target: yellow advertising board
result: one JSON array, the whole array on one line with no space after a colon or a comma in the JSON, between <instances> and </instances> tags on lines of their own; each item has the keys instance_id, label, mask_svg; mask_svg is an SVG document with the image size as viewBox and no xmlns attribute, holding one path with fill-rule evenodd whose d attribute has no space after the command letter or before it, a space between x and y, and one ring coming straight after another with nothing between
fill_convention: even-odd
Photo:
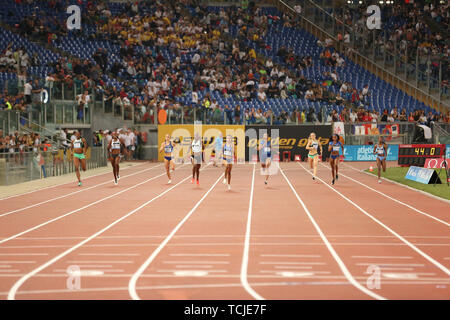
<instances>
[{"instance_id":1,"label":"yellow advertising board","mask_svg":"<svg viewBox=\"0 0 450 320\"><path fill-rule=\"evenodd\" d=\"M186 160L189 156L187 152L192 142L195 133L199 133L202 137L205 148L204 154L205 162L209 162L214 153L216 136L217 138L221 133L224 138L228 135L232 136L235 144L235 148L238 161L245 161L245 125L200 125L158 125L158 151L167 133L171 136L172 141L176 141L176 144L172 155L176 162L178 162L182 159ZM163 153L158 153L158 161L163 161Z\"/></svg>"}]
</instances>

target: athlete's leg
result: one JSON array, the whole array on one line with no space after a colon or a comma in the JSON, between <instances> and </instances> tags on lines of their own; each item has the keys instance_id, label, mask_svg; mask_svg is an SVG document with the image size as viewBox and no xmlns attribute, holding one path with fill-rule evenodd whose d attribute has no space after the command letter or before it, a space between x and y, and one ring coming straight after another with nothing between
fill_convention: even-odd
<instances>
[{"instance_id":1,"label":"athlete's leg","mask_svg":"<svg viewBox=\"0 0 450 320\"><path fill-rule=\"evenodd\" d=\"M170 161L166 159L164 159L166 172L169 180L171 179L170 170Z\"/></svg>"},{"instance_id":2,"label":"athlete's leg","mask_svg":"<svg viewBox=\"0 0 450 320\"><path fill-rule=\"evenodd\" d=\"M227 166L228 174L228 183L230 186L231 182L231 176L232 164L228 164Z\"/></svg>"},{"instance_id":3,"label":"athlete's leg","mask_svg":"<svg viewBox=\"0 0 450 320\"><path fill-rule=\"evenodd\" d=\"M313 176L316 177L317 170L318 160L318 156L316 155L313 160Z\"/></svg>"},{"instance_id":4,"label":"athlete's leg","mask_svg":"<svg viewBox=\"0 0 450 320\"><path fill-rule=\"evenodd\" d=\"M335 159L334 160L335 174L336 180L338 179L338 175L339 163L340 159L339 161L339 157L338 157Z\"/></svg>"},{"instance_id":5,"label":"athlete's leg","mask_svg":"<svg viewBox=\"0 0 450 320\"><path fill-rule=\"evenodd\" d=\"M332 179L334 183L335 177L335 159L334 159L330 157L329 161L330 163L332 175Z\"/></svg>"},{"instance_id":6,"label":"athlete's leg","mask_svg":"<svg viewBox=\"0 0 450 320\"><path fill-rule=\"evenodd\" d=\"M81 159L81 166L83 171L86 171L86 159Z\"/></svg>"},{"instance_id":7,"label":"athlete's leg","mask_svg":"<svg viewBox=\"0 0 450 320\"><path fill-rule=\"evenodd\" d=\"M74 156L73 160L75 169L76 176L80 184L81 181L79 168L80 164L80 163L79 159Z\"/></svg>"},{"instance_id":8,"label":"athlete's leg","mask_svg":"<svg viewBox=\"0 0 450 320\"><path fill-rule=\"evenodd\" d=\"M379 181L380 180L381 172L381 160L377 157L376 163L377 161L377 167L378 173L377 171L378 177Z\"/></svg>"},{"instance_id":9,"label":"athlete's leg","mask_svg":"<svg viewBox=\"0 0 450 320\"><path fill-rule=\"evenodd\" d=\"M266 172L265 181L268 181L269 177L269 169L271 165L271 161L268 157L268 159L266 159Z\"/></svg>"},{"instance_id":10,"label":"athlete's leg","mask_svg":"<svg viewBox=\"0 0 450 320\"><path fill-rule=\"evenodd\" d=\"M384 158L382 162L383 173L384 172L386 172L386 158Z\"/></svg>"},{"instance_id":11,"label":"athlete's leg","mask_svg":"<svg viewBox=\"0 0 450 320\"><path fill-rule=\"evenodd\" d=\"M114 179L118 178L117 177L116 172L116 166L115 159L113 158L111 158L111 167L112 165Z\"/></svg>"}]
</instances>

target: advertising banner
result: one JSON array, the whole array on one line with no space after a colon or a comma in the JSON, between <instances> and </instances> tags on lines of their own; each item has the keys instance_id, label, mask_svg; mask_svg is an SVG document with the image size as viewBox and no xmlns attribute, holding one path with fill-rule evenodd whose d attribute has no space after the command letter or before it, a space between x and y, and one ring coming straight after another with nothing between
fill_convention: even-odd
<instances>
[{"instance_id":1,"label":"advertising banner","mask_svg":"<svg viewBox=\"0 0 450 320\"><path fill-rule=\"evenodd\" d=\"M373 154L374 146L372 145L344 145L344 161L376 161L376 156L377 155ZM388 145L388 150L387 161L398 161L398 153L399 149L398 145Z\"/></svg>"},{"instance_id":2,"label":"advertising banner","mask_svg":"<svg viewBox=\"0 0 450 320\"><path fill-rule=\"evenodd\" d=\"M331 125L282 125L278 126L252 125L245 126L246 132L246 137L245 152L247 161L252 161L257 153L256 148L264 133L267 133L269 137L272 137L271 142L272 146L275 150L278 149L280 161L289 157L290 161L294 161L295 156L300 156L302 161L306 159L308 152L305 147L306 147L310 133L314 132L323 149L323 160L329 157L328 146L332 130ZM276 157L278 155L275 154L272 156Z\"/></svg>"},{"instance_id":3,"label":"advertising banner","mask_svg":"<svg viewBox=\"0 0 450 320\"><path fill-rule=\"evenodd\" d=\"M214 155L215 143L216 138L221 134L224 139L228 134L233 137L236 148L237 161L243 161L245 158L245 126L241 125L203 125L199 124L193 125L180 125L158 125L158 151L167 133L171 136L175 146L172 155L176 163L180 163L188 159L188 151L194 137L194 133L198 133L202 136L205 149L204 152L205 162L209 162ZM163 153L158 153L158 161L163 161L164 157Z\"/></svg>"}]
</instances>

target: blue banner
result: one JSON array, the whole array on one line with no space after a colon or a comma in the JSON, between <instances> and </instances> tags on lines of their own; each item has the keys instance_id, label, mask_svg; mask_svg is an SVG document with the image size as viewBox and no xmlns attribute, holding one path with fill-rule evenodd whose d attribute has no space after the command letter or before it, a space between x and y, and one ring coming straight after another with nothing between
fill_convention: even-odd
<instances>
[{"instance_id":1,"label":"blue banner","mask_svg":"<svg viewBox=\"0 0 450 320\"><path fill-rule=\"evenodd\" d=\"M411 166L408 171L405 177L407 179L425 184L428 184L435 170L431 169L423 168L421 167Z\"/></svg>"},{"instance_id":2,"label":"blue banner","mask_svg":"<svg viewBox=\"0 0 450 320\"><path fill-rule=\"evenodd\" d=\"M450 145L446 145L446 159L450 159Z\"/></svg>"},{"instance_id":3,"label":"blue banner","mask_svg":"<svg viewBox=\"0 0 450 320\"><path fill-rule=\"evenodd\" d=\"M374 146L372 145L344 145L344 161L376 161L376 156L377 155L373 154ZM388 150L387 161L398 161L398 155L399 149L398 145L388 145Z\"/></svg>"}]
</instances>

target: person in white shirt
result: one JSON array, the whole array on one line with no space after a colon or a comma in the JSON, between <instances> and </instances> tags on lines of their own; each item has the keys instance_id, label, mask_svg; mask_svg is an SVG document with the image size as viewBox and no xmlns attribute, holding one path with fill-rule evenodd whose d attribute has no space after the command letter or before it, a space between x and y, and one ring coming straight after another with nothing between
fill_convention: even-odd
<instances>
[{"instance_id":1,"label":"person in white shirt","mask_svg":"<svg viewBox=\"0 0 450 320\"><path fill-rule=\"evenodd\" d=\"M31 83L33 82L30 79L24 86L24 94L27 105L28 103L29 105L32 101L32 96L31 96L33 88Z\"/></svg>"},{"instance_id":2,"label":"person in white shirt","mask_svg":"<svg viewBox=\"0 0 450 320\"><path fill-rule=\"evenodd\" d=\"M266 101L267 97L266 98L266 93L261 89L260 88L257 95L259 100L262 101Z\"/></svg>"},{"instance_id":3,"label":"person in white shirt","mask_svg":"<svg viewBox=\"0 0 450 320\"><path fill-rule=\"evenodd\" d=\"M199 101L198 93L196 91L192 91L192 105L197 106Z\"/></svg>"},{"instance_id":4,"label":"person in white shirt","mask_svg":"<svg viewBox=\"0 0 450 320\"><path fill-rule=\"evenodd\" d=\"M355 123L357 119L357 112L356 114L355 110L351 110L353 111L350 113L350 119L352 123Z\"/></svg>"}]
</instances>

